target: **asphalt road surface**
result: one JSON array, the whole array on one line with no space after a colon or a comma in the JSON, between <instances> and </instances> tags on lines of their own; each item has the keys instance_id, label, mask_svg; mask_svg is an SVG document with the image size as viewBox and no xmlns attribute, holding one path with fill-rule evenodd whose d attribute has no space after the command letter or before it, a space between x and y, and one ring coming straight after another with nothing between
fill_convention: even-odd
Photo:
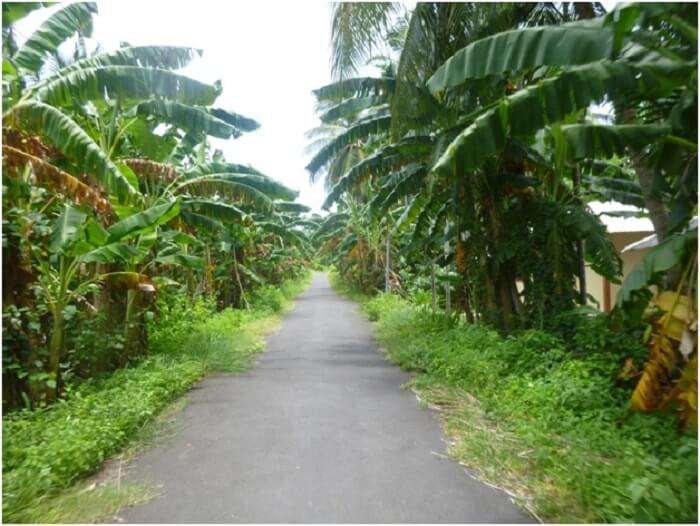
<instances>
[{"instance_id":1,"label":"asphalt road surface","mask_svg":"<svg viewBox=\"0 0 700 526\"><path fill-rule=\"evenodd\" d=\"M216 375L205 380L189 394L189 402L178 418L177 435L137 457L128 471L127 480L161 485L159 496L142 505L121 510L120 521L143 523L281 523L379 523L485 523L534 522L528 515L513 504L507 495L472 479L460 465L442 456L446 447L434 412L420 407L413 393L400 387L410 376L383 358L371 336L371 328L354 303L333 293L324 274L316 273L309 290L297 298L295 307L285 318L280 330L268 338L267 349L250 372L240 375Z\"/></svg>"}]
</instances>

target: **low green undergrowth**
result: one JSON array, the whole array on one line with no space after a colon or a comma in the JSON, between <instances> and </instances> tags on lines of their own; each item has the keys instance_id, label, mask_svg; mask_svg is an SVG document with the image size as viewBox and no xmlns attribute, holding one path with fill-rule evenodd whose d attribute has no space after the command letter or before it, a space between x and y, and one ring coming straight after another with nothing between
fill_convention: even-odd
<instances>
[{"instance_id":1,"label":"low green undergrowth","mask_svg":"<svg viewBox=\"0 0 700 526\"><path fill-rule=\"evenodd\" d=\"M51 499L83 477L95 472L107 458L119 451L130 442L140 429L173 400L185 392L204 375L213 371L241 371L250 365L252 355L262 348L265 334L278 319L276 314L288 306L291 298L308 286L309 275L299 280L285 283L280 288L264 287L256 292L249 310L226 310L215 313L211 305L199 300L192 306L185 298L171 298L159 304L158 316L149 329L149 356L106 377L82 383L65 398L45 409L12 413L3 418L3 519L7 522L47 522L56 519L36 512L49 508L41 502ZM75 500L69 491L67 501Z\"/></svg>"},{"instance_id":2,"label":"low green undergrowth","mask_svg":"<svg viewBox=\"0 0 700 526\"><path fill-rule=\"evenodd\" d=\"M603 334L604 326L595 322L583 327L570 343L543 331L533 330L505 337L481 325L470 325L392 295L382 294L364 301L363 308L376 323L376 335L392 361L418 374L411 384L421 398L443 408L445 428L454 441L448 452L487 480L516 494L524 505L544 520L564 522L697 522L697 437L677 433L672 415L646 415L627 411L631 387L618 378L621 367L619 355L606 348L593 349L591 341L613 341L616 336Z\"/></svg>"}]
</instances>

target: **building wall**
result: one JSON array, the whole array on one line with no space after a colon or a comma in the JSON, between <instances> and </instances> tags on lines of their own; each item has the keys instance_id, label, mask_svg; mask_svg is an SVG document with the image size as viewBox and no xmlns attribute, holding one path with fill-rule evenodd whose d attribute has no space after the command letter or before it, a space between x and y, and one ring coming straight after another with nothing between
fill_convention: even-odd
<instances>
[{"instance_id":1,"label":"building wall","mask_svg":"<svg viewBox=\"0 0 700 526\"><path fill-rule=\"evenodd\" d=\"M623 254L621 251L624 247L645 237L649 236L652 232L644 231L646 232L632 232L614 233L610 234L611 239L621 258L623 263L623 273L621 281L627 276L636 265L650 250L649 248L645 249L629 251ZM586 265L586 280L587 292L596 299L598 303L597 307L602 310L604 306L604 279ZM611 305L614 306L620 285L615 284L611 284ZM594 302L590 302L590 306L596 306Z\"/></svg>"}]
</instances>

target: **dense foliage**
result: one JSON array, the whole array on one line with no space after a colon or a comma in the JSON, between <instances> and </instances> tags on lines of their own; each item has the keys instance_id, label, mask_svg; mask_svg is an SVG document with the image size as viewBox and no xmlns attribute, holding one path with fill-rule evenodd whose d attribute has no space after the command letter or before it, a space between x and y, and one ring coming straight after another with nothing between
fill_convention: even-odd
<instances>
[{"instance_id":1,"label":"dense foliage","mask_svg":"<svg viewBox=\"0 0 700 526\"><path fill-rule=\"evenodd\" d=\"M349 288L367 294L388 291L366 305L370 318L379 319L378 334L394 362L422 373L414 385L447 412L446 427L456 438L451 453L498 485L507 482L545 518L563 521L697 521L697 6L693 4L626 4L606 13L600 3L419 3L410 9L397 4L338 4L333 11L333 69L338 82L316 89L320 126L308 133L314 154L307 166L313 180L324 176L328 194L324 208L335 207L312 236L323 262L333 264ZM612 283L622 282L622 262L601 220L587 203L607 200L634 206L654 224L656 244L624 279L613 311L606 315L589 306L585 266ZM356 77L359 67L375 65L378 76Z\"/></svg>"},{"instance_id":2,"label":"dense foliage","mask_svg":"<svg viewBox=\"0 0 700 526\"><path fill-rule=\"evenodd\" d=\"M568 338L572 330L570 319L593 315L586 287L586 266L612 283L621 283L623 265L603 223L587 204L593 200L634 204L653 223L658 244L624 280L610 321L623 334L648 342L648 365L625 371L640 380L630 402L642 412L675 407L683 427L697 427L697 223L692 221L697 213L697 6L688 4L628 4L606 13L599 3L525 4L423 3L407 11L398 5L344 4L334 7L333 31L334 69L339 81L315 90L321 125L309 134L315 152L307 167L313 179L324 175L329 194L324 207L336 206L312 236L324 261L335 265L346 280L365 291L390 290L403 294L423 291L448 312L455 310L471 323L485 323L506 333L527 328L542 328ZM382 74L375 77L352 76L369 58ZM652 284L658 292L652 300Z\"/></svg>"},{"instance_id":3,"label":"dense foliage","mask_svg":"<svg viewBox=\"0 0 700 526\"><path fill-rule=\"evenodd\" d=\"M255 289L297 277L308 260L308 245L304 231L306 207L293 201L297 193L249 166L227 161L221 151L211 149L208 138L234 139L259 127L257 121L214 105L223 86L205 84L176 72L201 54L201 50L171 46L133 46L126 44L115 50L103 50L90 39L96 4L81 2L59 7L20 45L16 40L15 24L42 3L3 4L3 360L3 408L38 407L51 402L87 380L139 360L148 353L149 326L157 326L167 306L159 298L187 298L189 303L204 298L219 308L249 308Z\"/></svg>"},{"instance_id":4,"label":"dense foliage","mask_svg":"<svg viewBox=\"0 0 700 526\"><path fill-rule=\"evenodd\" d=\"M128 442L134 431L208 371L243 369L259 345L255 323L278 311L295 292L314 254L362 294L387 291L365 305L392 360L421 374L413 386L449 409L446 423L457 439L450 452L487 474L493 469L545 518L567 521L697 521L697 4L626 4L606 13L600 3L418 3L411 8L391 3L342 3L332 5L332 69L337 81L314 91L321 125L308 133L313 153L307 168L313 180L323 177L328 191L323 218L295 201L296 191L212 147L211 138L233 140L260 127L255 120L216 105L223 86L194 80L180 71L203 51L175 46L131 46L105 51L91 39L95 3L19 3L2 4L3 24L3 509L6 520L30 520L29 507L91 472ZM594 200L633 204L653 222L657 244L624 279L614 310L605 315L589 307L585 265L612 283L622 282L622 263L603 223L587 204ZM52 9L37 30L21 42L15 24L36 9ZM377 76L357 77L358 69L375 65Z\"/></svg>"},{"instance_id":5,"label":"dense foliage","mask_svg":"<svg viewBox=\"0 0 700 526\"><path fill-rule=\"evenodd\" d=\"M177 72L203 51L175 46L132 46L125 43L117 50L104 50L90 38L96 3L48 6L41 3L6 3L2 5L3 37L3 517L11 521L33 521L37 505L96 469L110 456L118 452L147 421L209 371L243 369L260 344L258 321L280 310L299 287L289 281L305 276L310 254L305 228L308 208L294 201L297 193L248 165L231 162L211 147L209 138L234 139L259 127L257 121L215 105L223 86L205 84ZM23 42L17 42L15 24L33 10L51 7L44 22Z\"/></svg>"}]
</instances>

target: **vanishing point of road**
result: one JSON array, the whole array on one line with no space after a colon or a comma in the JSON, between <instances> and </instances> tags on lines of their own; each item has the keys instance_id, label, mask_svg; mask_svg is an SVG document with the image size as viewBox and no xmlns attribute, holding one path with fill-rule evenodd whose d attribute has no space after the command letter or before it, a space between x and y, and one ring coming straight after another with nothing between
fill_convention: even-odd
<instances>
[{"instance_id":1,"label":"vanishing point of road","mask_svg":"<svg viewBox=\"0 0 700 526\"><path fill-rule=\"evenodd\" d=\"M319 523L488 523L534 522L503 493L472 479L459 464L445 457L440 425L432 411L421 407L412 393L400 387L410 376L383 358L372 338L371 329L353 302L339 296L330 288L325 274L315 273L310 289L296 299L295 308L286 315L280 330L270 336L258 363L246 374L211 376L190 393L187 406L179 415L176 436L147 451L134 461L126 478L130 481L143 481L160 486L159 495L145 504L121 510L118 520L141 523Z\"/></svg>"}]
</instances>

